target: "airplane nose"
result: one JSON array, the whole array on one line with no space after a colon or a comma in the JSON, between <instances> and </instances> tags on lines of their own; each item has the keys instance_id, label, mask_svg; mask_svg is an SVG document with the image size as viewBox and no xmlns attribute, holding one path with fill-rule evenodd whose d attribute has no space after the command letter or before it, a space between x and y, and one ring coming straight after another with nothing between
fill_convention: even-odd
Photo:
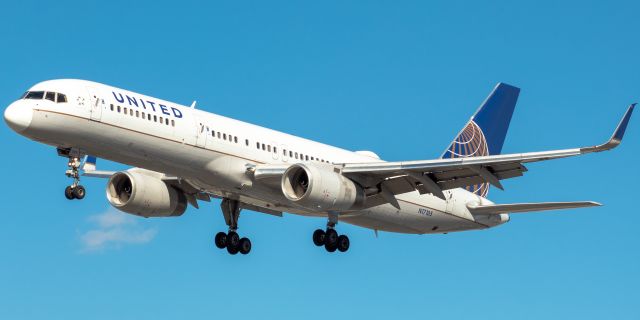
<instances>
[{"instance_id":1,"label":"airplane nose","mask_svg":"<svg viewBox=\"0 0 640 320\"><path fill-rule=\"evenodd\" d=\"M8 106L4 113L4 118L7 125L15 131L20 133L27 129L31 123L33 114L33 110L28 106L22 104L17 101Z\"/></svg>"}]
</instances>

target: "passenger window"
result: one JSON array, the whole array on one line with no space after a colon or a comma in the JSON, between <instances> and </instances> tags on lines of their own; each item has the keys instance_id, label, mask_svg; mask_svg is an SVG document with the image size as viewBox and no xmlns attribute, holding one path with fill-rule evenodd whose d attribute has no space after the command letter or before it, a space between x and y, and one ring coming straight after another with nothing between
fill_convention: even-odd
<instances>
[{"instance_id":1,"label":"passenger window","mask_svg":"<svg viewBox=\"0 0 640 320\"><path fill-rule=\"evenodd\" d=\"M271 145L269 145L267 146L268 152L271 152Z\"/></svg>"},{"instance_id":2,"label":"passenger window","mask_svg":"<svg viewBox=\"0 0 640 320\"><path fill-rule=\"evenodd\" d=\"M124 113L126 116L127 113L127 109L129 108L125 107L124 108Z\"/></svg>"},{"instance_id":3,"label":"passenger window","mask_svg":"<svg viewBox=\"0 0 640 320\"><path fill-rule=\"evenodd\" d=\"M257 149L260 149L260 143L258 142L256 142L256 145Z\"/></svg>"},{"instance_id":4,"label":"passenger window","mask_svg":"<svg viewBox=\"0 0 640 320\"><path fill-rule=\"evenodd\" d=\"M56 102L59 103L66 103L67 101L66 95L65 94L57 93Z\"/></svg>"},{"instance_id":5,"label":"passenger window","mask_svg":"<svg viewBox=\"0 0 640 320\"><path fill-rule=\"evenodd\" d=\"M121 111L121 107L119 106L117 106L117 112L120 113Z\"/></svg>"},{"instance_id":6,"label":"passenger window","mask_svg":"<svg viewBox=\"0 0 640 320\"><path fill-rule=\"evenodd\" d=\"M133 109L130 109L129 112L130 116L133 116L134 114Z\"/></svg>"},{"instance_id":7,"label":"passenger window","mask_svg":"<svg viewBox=\"0 0 640 320\"><path fill-rule=\"evenodd\" d=\"M298 159L298 154L299 153L295 152L295 159Z\"/></svg>"},{"instance_id":8,"label":"passenger window","mask_svg":"<svg viewBox=\"0 0 640 320\"><path fill-rule=\"evenodd\" d=\"M287 154L287 153L286 149L283 149L283 156L286 156Z\"/></svg>"},{"instance_id":9,"label":"passenger window","mask_svg":"<svg viewBox=\"0 0 640 320\"><path fill-rule=\"evenodd\" d=\"M28 92L26 96L25 95L25 99L43 99L44 93L44 91L35 91L31 92Z\"/></svg>"},{"instance_id":10,"label":"passenger window","mask_svg":"<svg viewBox=\"0 0 640 320\"><path fill-rule=\"evenodd\" d=\"M223 135L223 140L227 140L227 135L225 132Z\"/></svg>"},{"instance_id":11,"label":"passenger window","mask_svg":"<svg viewBox=\"0 0 640 320\"><path fill-rule=\"evenodd\" d=\"M290 158L294 156L293 155L292 151L289 151L289 156Z\"/></svg>"},{"instance_id":12,"label":"passenger window","mask_svg":"<svg viewBox=\"0 0 640 320\"><path fill-rule=\"evenodd\" d=\"M249 140L247 139L245 139L246 146L249 146Z\"/></svg>"},{"instance_id":13,"label":"passenger window","mask_svg":"<svg viewBox=\"0 0 640 320\"><path fill-rule=\"evenodd\" d=\"M215 137L215 130L213 130L211 131L212 137L216 138Z\"/></svg>"},{"instance_id":14,"label":"passenger window","mask_svg":"<svg viewBox=\"0 0 640 320\"><path fill-rule=\"evenodd\" d=\"M159 121L162 125L163 121L163 117L159 117Z\"/></svg>"},{"instance_id":15,"label":"passenger window","mask_svg":"<svg viewBox=\"0 0 640 320\"><path fill-rule=\"evenodd\" d=\"M265 151L266 150L266 146L263 142L262 146L262 150Z\"/></svg>"},{"instance_id":16,"label":"passenger window","mask_svg":"<svg viewBox=\"0 0 640 320\"><path fill-rule=\"evenodd\" d=\"M309 156L307 155L305 155L305 160L308 161L309 161Z\"/></svg>"},{"instance_id":17,"label":"passenger window","mask_svg":"<svg viewBox=\"0 0 640 320\"><path fill-rule=\"evenodd\" d=\"M175 120L172 119L171 122L172 127L175 127Z\"/></svg>"},{"instance_id":18,"label":"passenger window","mask_svg":"<svg viewBox=\"0 0 640 320\"><path fill-rule=\"evenodd\" d=\"M53 102L55 102L55 93L53 92L46 92L45 97L45 99L49 100Z\"/></svg>"},{"instance_id":19,"label":"passenger window","mask_svg":"<svg viewBox=\"0 0 640 320\"><path fill-rule=\"evenodd\" d=\"M110 106L110 110L113 111L114 110L114 106L112 103Z\"/></svg>"},{"instance_id":20,"label":"passenger window","mask_svg":"<svg viewBox=\"0 0 640 320\"><path fill-rule=\"evenodd\" d=\"M154 115L153 118L154 120L152 121L157 122L157 115Z\"/></svg>"},{"instance_id":21,"label":"passenger window","mask_svg":"<svg viewBox=\"0 0 640 320\"><path fill-rule=\"evenodd\" d=\"M165 118L165 125L169 125L169 119L167 118Z\"/></svg>"},{"instance_id":22,"label":"passenger window","mask_svg":"<svg viewBox=\"0 0 640 320\"><path fill-rule=\"evenodd\" d=\"M140 117L139 111L136 110L136 117L139 118L139 115Z\"/></svg>"},{"instance_id":23,"label":"passenger window","mask_svg":"<svg viewBox=\"0 0 640 320\"><path fill-rule=\"evenodd\" d=\"M234 143L238 143L238 139L237 136L234 136Z\"/></svg>"},{"instance_id":24,"label":"passenger window","mask_svg":"<svg viewBox=\"0 0 640 320\"><path fill-rule=\"evenodd\" d=\"M221 137L221 135L219 131L217 134L217 138L220 139Z\"/></svg>"},{"instance_id":25,"label":"passenger window","mask_svg":"<svg viewBox=\"0 0 640 320\"><path fill-rule=\"evenodd\" d=\"M143 119L147 119L146 118L145 112L141 112L143 113L141 114Z\"/></svg>"},{"instance_id":26,"label":"passenger window","mask_svg":"<svg viewBox=\"0 0 640 320\"><path fill-rule=\"evenodd\" d=\"M151 114L147 114L148 120L151 121Z\"/></svg>"}]
</instances>

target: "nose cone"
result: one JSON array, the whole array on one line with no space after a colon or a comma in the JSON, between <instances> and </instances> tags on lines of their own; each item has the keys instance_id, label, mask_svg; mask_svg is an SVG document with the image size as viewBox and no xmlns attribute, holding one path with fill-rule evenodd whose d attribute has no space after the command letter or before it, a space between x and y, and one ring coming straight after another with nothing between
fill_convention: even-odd
<instances>
[{"instance_id":1,"label":"nose cone","mask_svg":"<svg viewBox=\"0 0 640 320\"><path fill-rule=\"evenodd\" d=\"M8 106L4 113L4 118L7 125L15 131L20 133L27 129L31 123L33 114L33 111L31 107L19 102L22 101L17 101Z\"/></svg>"}]
</instances>

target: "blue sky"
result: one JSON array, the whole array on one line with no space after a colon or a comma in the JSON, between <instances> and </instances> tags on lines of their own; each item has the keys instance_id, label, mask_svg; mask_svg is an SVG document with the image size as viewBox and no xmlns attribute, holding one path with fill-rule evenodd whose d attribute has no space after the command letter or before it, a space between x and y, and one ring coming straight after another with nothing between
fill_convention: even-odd
<instances>
[{"instance_id":1,"label":"blue sky","mask_svg":"<svg viewBox=\"0 0 640 320\"><path fill-rule=\"evenodd\" d=\"M185 104L197 99L199 108L354 150L373 150L387 160L426 159L438 156L497 82L503 81L523 88L502 152L521 152L590 145L606 140L629 103L640 100L640 75L637 2L553 1L480 3L452 1L196 2L62 1L58 2L6 1L0 7L0 103L7 105L33 84L53 77L90 79ZM531 165L526 176L504 182L506 191L492 190L490 197L497 202L596 200L606 205L599 208L513 216L509 224L491 230L428 236L381 233L377 240L371 231L340 223L338 231L350 235L352 246L348 254L328 254L311 243L311 233L326 221L287 215L283 219L252 212L242 214L240 234L250 236L254 246L250 255L232 257L212 245L213 234L225 228L217 200L176 219L137 219L111 210L104 196L105 180L84 179L89 194L83 202L64 199L66 161L51 148L29 141L2 125L4 178L0 230L0 319L133 319L302 318L309 319L344 318L387 319L391 317L457 319L619 318L637 320L640 279L640 217L635 206L640 134L637 116L630 124L624 144L612 152ZM101 161L103 168L118 169L124 166Z\"/></svg>"}]
</instances>

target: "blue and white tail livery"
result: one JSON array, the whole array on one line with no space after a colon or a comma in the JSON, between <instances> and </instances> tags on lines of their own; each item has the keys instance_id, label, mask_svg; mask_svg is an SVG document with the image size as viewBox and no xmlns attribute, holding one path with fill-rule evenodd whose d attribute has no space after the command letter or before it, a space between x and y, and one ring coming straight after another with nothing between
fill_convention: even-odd
<instances>
[{"instance_id":1,"label":"blue and white tail livery","mask_svg":"<svg viewBox=\"0 0 640 320\"><path fill-rule=\"evenodd\" d=\"M53 146L61 156L69 158L67 174L74 181L63 193L70 200L84 198L85 191L80 182L81 177L107 178L106 195L109 203L123 212L142 217L174 217L183 215L190 204L194 211L200 201L221 198L221 215L229 229L218 233L214 236L216 246L233 254L251 252L251 240L238 234L240 211L249 210L281 217L284 213L324 218L326 226L313 232L313 243L331 252L349 250L349 238L337 232L339 222L380 231L417 234L443 233L491 228L508 222L511 213L588 207L601 205L591 201L495 204L486 198L490 185L502 188L501 180L518 177L526 173L526 163L536 162L609 150L619 145L628 126L634 106L630 106L610 139L603 144L579 148L503 155L502 149L520 90L504 83L499 83L439 159L386 162L372 152L355 152L313 141L164 100L90 81L64 79L40 82L32 87L4 111L5 122L17 133L35 141ZM130 165L130 169L118 172L98 171L96 165L97 157Z\"/></svg>"},{"instance_id":2,"label":"blue and white tail livery","mask_svg":"<svg viewBox=\"0 0 640 320\"><path fill-rule=\"evenodd\" d=\"M516 105L520 90L519 88L503 83L499 83L490 94L465 126L443 154L441 158L462 158L495 155L499 155L502 149L513 113ZM489 189L489 183L483 183L466 186L465 189L473 193L483 197L487 196Z\"/></svg>"}]
</instances>

